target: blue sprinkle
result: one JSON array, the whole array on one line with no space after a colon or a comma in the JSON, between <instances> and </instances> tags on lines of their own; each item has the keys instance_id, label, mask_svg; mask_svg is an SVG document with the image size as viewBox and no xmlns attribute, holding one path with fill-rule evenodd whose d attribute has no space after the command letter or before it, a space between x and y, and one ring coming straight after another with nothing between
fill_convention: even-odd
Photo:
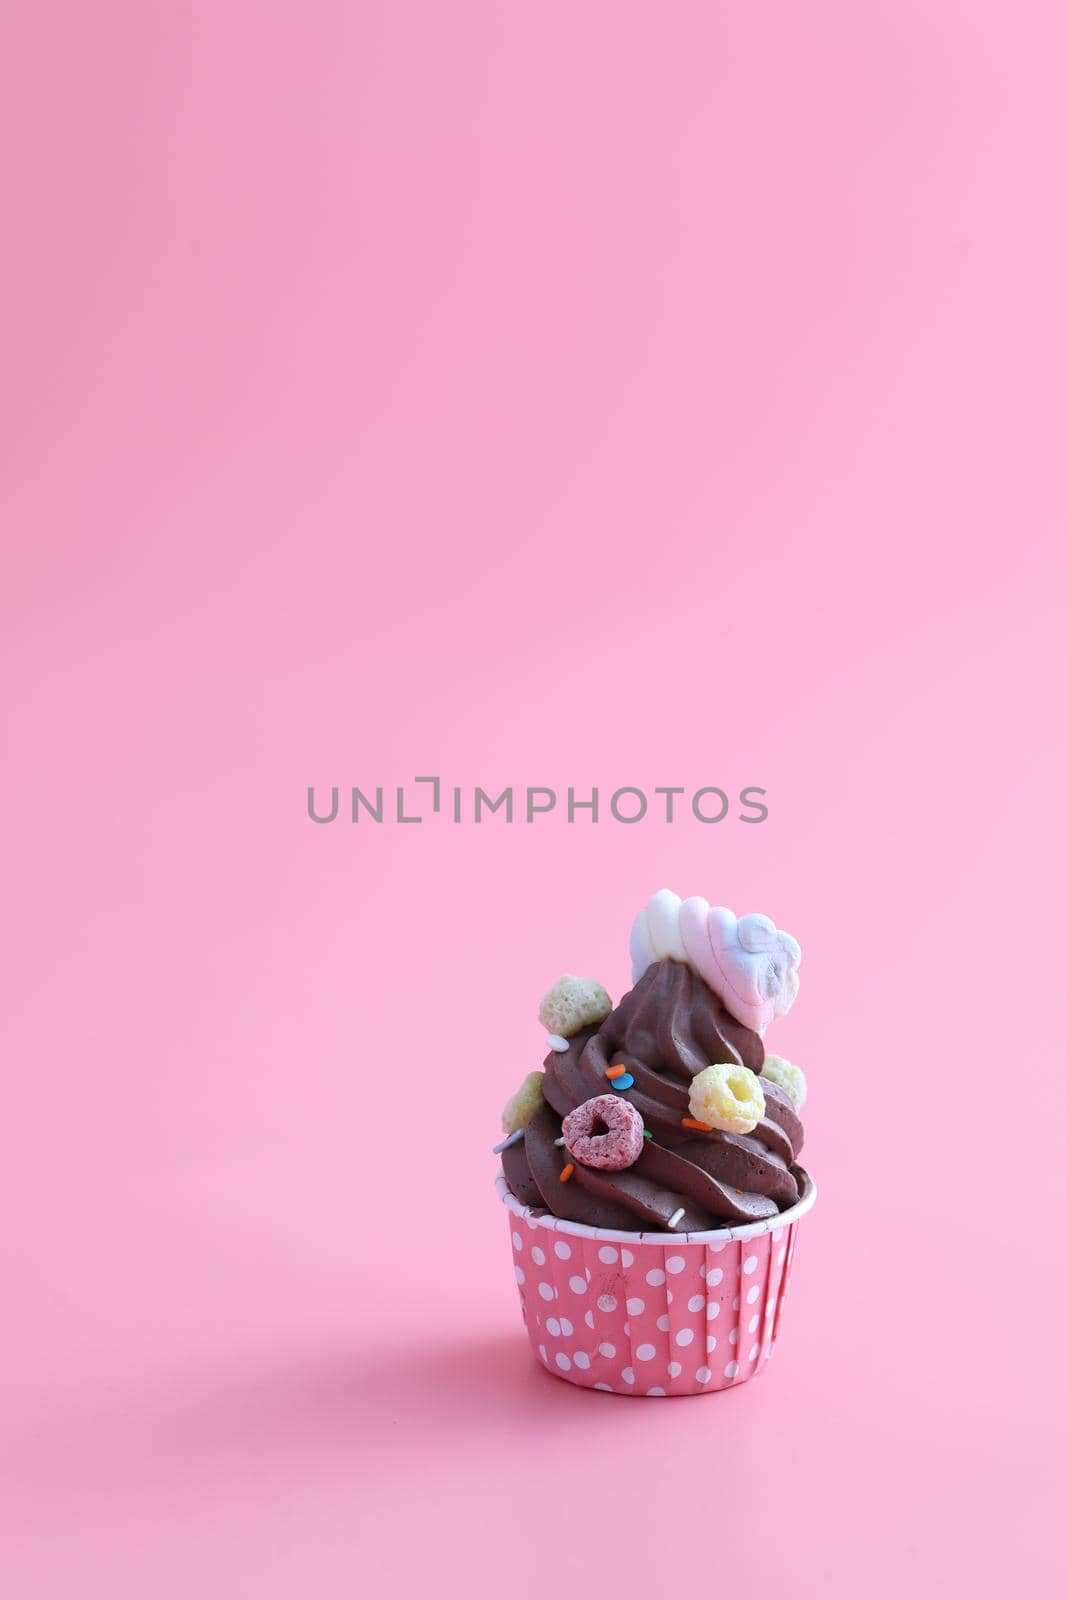
<instances>
[{"instance_id":1,"label":"blue sprinkle","mask_svg":"<svg viewBox=\"0 0 1067 1600\"><path fill-rule=\"evenodd\" d=\"M612 1080L612 1088L616 1090L626 1090L633 1086L635 1079L630 1073L625 1073Z\"/></svg>"}]
</instances>

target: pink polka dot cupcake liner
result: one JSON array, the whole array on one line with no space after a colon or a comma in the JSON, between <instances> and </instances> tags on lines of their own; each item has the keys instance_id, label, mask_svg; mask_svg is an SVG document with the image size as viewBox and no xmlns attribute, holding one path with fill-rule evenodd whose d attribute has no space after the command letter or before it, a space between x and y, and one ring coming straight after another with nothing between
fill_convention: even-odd
<instances>
[{"instance_id":1,"label":"pink polka dot cupcake liner","mask_svg":"<svg viewBox=\"0 0 1067 1600\"><path fill-rule=\"evenodd\" d=\"M817 1192L808 1174L802 1173L801 1199L790 1210L764 1222L691 1234L624 1232L572 1223L520 1204L500 1173L495 1186L507 1209L514 1266L525 1326L535 1358L552 1374L578 1386L616 1394L656 1397L704 1394L737 1385L761 1372L775 1349L793 1262L800 1218L813 1206Z\"/></svg>"}]
</instances>

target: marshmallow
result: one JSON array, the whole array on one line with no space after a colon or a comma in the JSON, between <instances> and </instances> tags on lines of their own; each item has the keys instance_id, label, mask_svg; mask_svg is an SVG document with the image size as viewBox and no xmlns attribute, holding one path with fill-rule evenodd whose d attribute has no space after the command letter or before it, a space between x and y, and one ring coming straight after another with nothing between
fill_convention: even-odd
<instances>
[{"instance_id":1,"label":"marshmallow","mask_svg":"<svg viewBox=\"0 0 1067 1600\"><path fill-rule=\"evenodd\" d=\"M678 895L666 888L655 893L646 906L638 915L631 935L630 948L635 970L634 981L640 976L637 966L642 957L641 971L654 962L669 958L685 964L688 958L681 938L679 917L682 901Z\"/></svg>"},{"instance_id":2,"label":"marshmallow","mask_svg":"<svg viewBox=\"0 0 1067 1600\"><path fill-rule=\"evenodd\" d=\"M638 915L630 938L635 983L652 963L668 958L685 962L709 985L739 1022L761 1034L773 1019L789 1011L799 988L798 968L802 954L796 940L778 929L769 917L755 912L738 918L726 907L712 907L700 896L681 901L679 896L661 889Z\"/></svg>"},{"instance_id":3,"label":"marshmallow","mask_svg":"<svg viewBox=\"0 0 1067 1600\"><path fill-rule=\"evenodd\" d=\"M565 974L552 987L541 1001L538 1013L539 1019L548 1032L568 1039L585 1027L603 1021L612 1011L612 1002L606 990L594 979Z\"/></svg>"}]
</instances>

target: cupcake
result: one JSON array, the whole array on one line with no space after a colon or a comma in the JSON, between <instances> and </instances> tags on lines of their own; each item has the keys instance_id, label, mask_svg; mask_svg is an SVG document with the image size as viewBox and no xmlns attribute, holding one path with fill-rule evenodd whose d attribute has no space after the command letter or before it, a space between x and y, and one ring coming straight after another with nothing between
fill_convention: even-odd
<instances>
[{"instance_id":1,"label":"cupcake","mask_svg":"<svg viewBox=\"0 0 1067 1600\"><path fill-rule=\"evenodd\" d=\"M549 1035L544 1070L530 1073L504 1108L498 1191L508 1210L515 1272L531 1347L546 1370L575 1384L609 1392L652 1397L706 1393L742 1382L762 1369L774 1349L795 1249L798 1220L814 1204L815 1186L799 1164L806 1085L802 1069L764 1049L768 1025L791 1008L799 987L800 946L763 914L744 915L661 889L637 915L631 938L634 986L615 1007L599 982L566 974L545 995L538 1014Z\"/></svg>"}]
</instances>

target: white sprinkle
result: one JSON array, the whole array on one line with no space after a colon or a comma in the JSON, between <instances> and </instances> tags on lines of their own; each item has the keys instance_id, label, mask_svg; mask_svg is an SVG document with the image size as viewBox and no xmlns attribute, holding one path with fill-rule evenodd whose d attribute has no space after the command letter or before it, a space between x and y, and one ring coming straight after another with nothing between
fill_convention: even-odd
<instances>
[{"instance_id":1,"label":"white sprinkle","mask_svg":"<svg viewBox=\"0 0 1067 1600\"><path fill-rule=\"evenodd\" d=\"M511 1147L524 1139L525 1129L518 1129L492 1149L492 1154L500 1153L506 1149Z\"/></svg>"},{"instance_id":2,"label":"white sprinkle","mask_svg":"<svg viewBox=\"0 0 1067 1600\"><path fill-rule=\"evenodd\" d=\"M554 1141L555 1146L561 1147L565 1145L565 1140L562 1136Z\"/></svg>"},{"instance_id":3,"label":"white sprinkle","mask_svg":"<svg viewBox=\"0 0 1067 1600\"><path fill-rule=\"evenodd\" d=\"M684 1215L684 1208L678 1208L672 1216L668 1220L667 1226L673 1229Z\"/></svg>"},{"instance_id":4,"label":"white sprinkle","mask_svg":"<svg viewBox=\"0 0 1067 1600\"><path fill-rule=\"evenodd\" d=\"M555 1034L549 1034L546 1039L546 1046L551 1050L558 1053L564 1053L570 1049L570 1041L561 1035Z\"/></svg>"}]
</instances>

